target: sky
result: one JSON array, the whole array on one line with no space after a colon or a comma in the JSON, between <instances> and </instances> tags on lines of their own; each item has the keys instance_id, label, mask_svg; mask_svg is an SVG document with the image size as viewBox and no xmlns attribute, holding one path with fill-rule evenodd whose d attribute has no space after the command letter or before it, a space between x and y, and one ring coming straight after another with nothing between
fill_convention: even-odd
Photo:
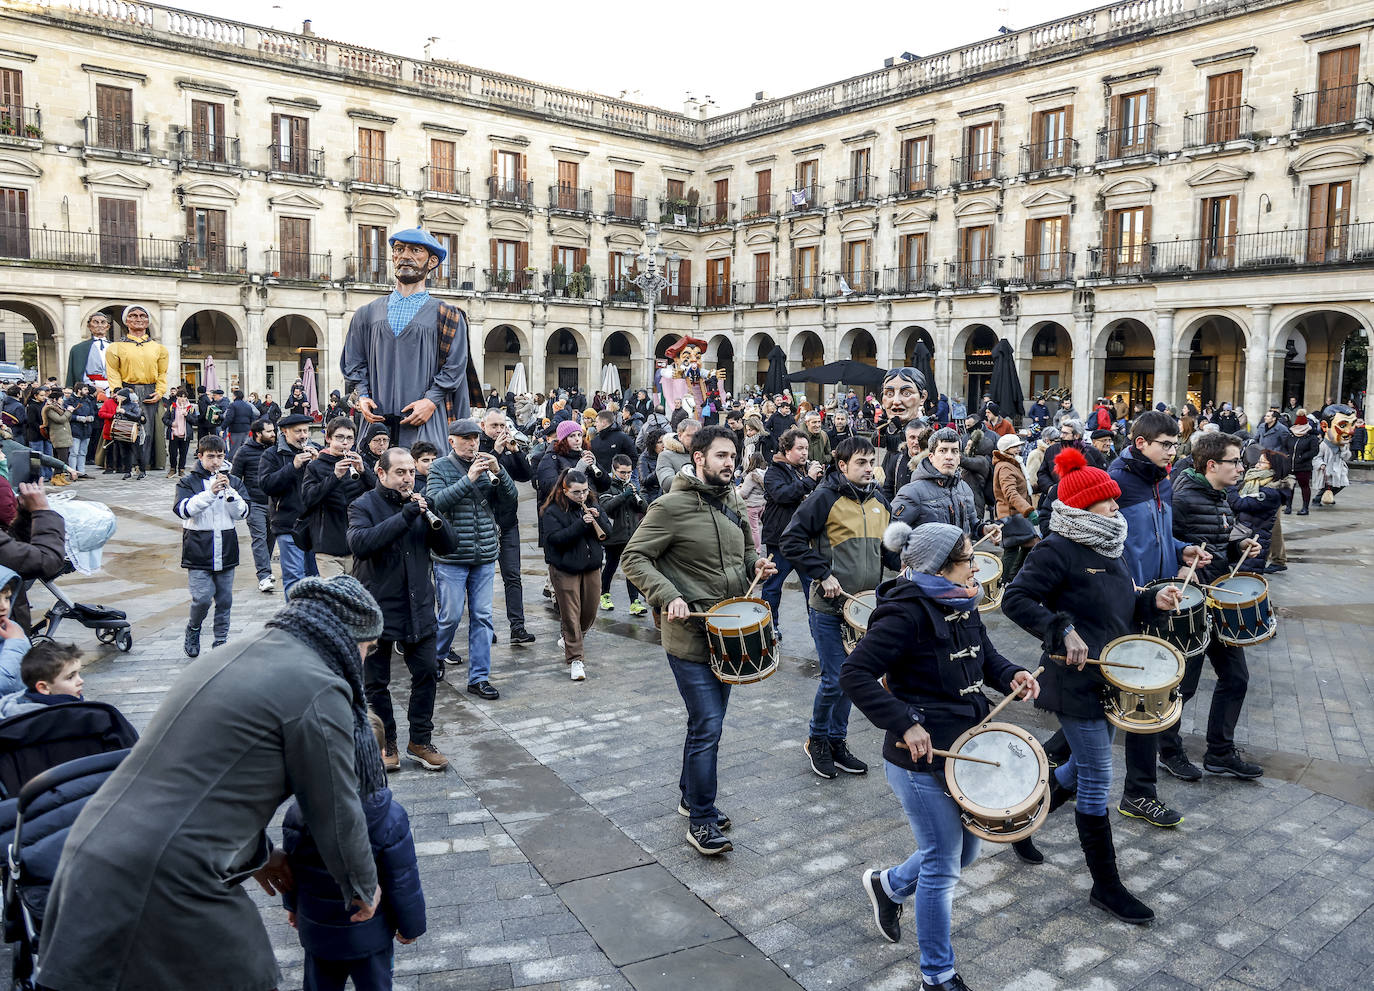
<instances>
[{"instance_id":1,"label":"sky","mask_svg":"<svg viewBox=\"0 0 1374 991\"><path fill-rule=\"evenodd\" d=\"M956 3L880 0L851 7L845 2L757 0L740 4L636 3L572 4L542 0L407 5L382 18L377 3L356 0L162 0L171 6L296 32L308 17L317 35L401 55L421 58L430 36L432 56L573 89L586 90L680 111L688 93L699 99L709 96L722 113L749 105L760 90L777 97L880 68L884 59L908 52L922 57L990 37L1002 26L1019 29L1091 8L1091 0L962 0Z\"/></svg>"}]
</instances>

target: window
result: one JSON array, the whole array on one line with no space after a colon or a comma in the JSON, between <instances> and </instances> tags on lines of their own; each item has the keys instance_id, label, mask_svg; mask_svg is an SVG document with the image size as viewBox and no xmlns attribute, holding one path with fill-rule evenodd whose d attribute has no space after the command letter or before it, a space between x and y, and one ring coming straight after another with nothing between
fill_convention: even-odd
<instances>
[{"instance_id":1,"label":"window","mask_svg":"<svg viewBox=\"0 0 1374 991\"><path fill-rule=\"evenodd\" d=\"M904 140L901 147L901 163L898 188L900 192L917 192L929 188L930 136L924 136Z\"/></svg>"},{"instance_id":2,"label":"window","mask_svg":"<svg viewBox=\"0 0 1374 991\"><path fill-rule=\"evenodd\" d=\"M457 234L431 232L438 243L445 248L447 255L435 270L435 277L438 284L450 288L472 288L458 284L459 268L457 262L459 245Z\"/></svg>"},{"instance_id":3,"label":"window","mask_svg":"<svg viewBox=\"0 0 1374 991\"><path fill-rule=\"evenodd\" d=\"M98 201L99 227L99 252L101 265L136 265L138 260L137 241L137 201L102 197Z\"/></svg>"},{"instance_id":4,"label":"window","mask_svg":"<svg viewBox=\"0 0 1374 991\"><path fill-rule=\"evenodd\" d=\"M1147 153L1153 151L1152 115L1154 90L1150 89L1117 95L1113 100L1111 120L1112 125L1109 131L1109 158L1116 158Z\"/></svg>"},{"instance_id":5,"label":"window","mask_svg":"<svg viewBox=\"0 0 1374 991\"><path fill-rule=\"evenodd\" d=\"M664 273L669 282L663 301L671 305L690 305L691 299L691 259L682 259L675 264L670 261L665 262Z\"/></svg>"},{"instance_id":6,"label":"window","mask_svg":"<svg viewBox=\"0 0 1374 991\"><path fill-rule=\"evenodd\" d=\"M587 248L581 247L555 245L552 250L553 271L551 288L557 292L564 292L568 287L568 282L572 275L580 271L587 261ZM591 286L583 286L583 293L590 293Z\"/></svg>"},{"instance_id":7,"label":"window","mask_svg":"<svg viewBox=\"0 0 1374 991\"><path fill-rule=\"evenodd\" d=\"M1068 216L1031 219L1027 223L1027 237L1024 278L1029 282L1058 281L1068 277L1067 242Z\"/></svg>"},{"instance_id":8,"label":"window","mask_svg":"<svg viewBox=\"0 0 1374 991\"><path fill-rule=\"evenodd\" d=\"M927 287L927 235L923 233L901 235L898 244L899 265L898 282L898 290L906 292L919 291Z\"/></svg>"},{"instance_id":9,"label":"window","mask_svg":"<svg viewBox=\"0 0 1374 991\"><path fill-rule=\"evenodd\" d=\"M190 152L192 161L215 163L226 163L225 118L225 104L207 101L193 100L191 106L191 119Z\"/></svg>"},{"instance_id":10,"label":"window","mask_svg":"<svg viewBox=\"0 0 1374 991\"><path fill-rule=\"evenodd\" d=\"M727 222L729 218L729 178L723 178L714 181L714 199L713 212L709 219L714 222L721 223Z\"/></svg>"},{"instance_id":11,"label":"window","mask_svg":"<svg viewBox=\"0 0 1374 991\"><path fill-rule=\"evenodd\" d=\"M1228 268L1234 261L1237 220L1237 196L1231 195L1203 199L1201 207L1201 254L1199 260L1199 268Z\"/></svg>"},{"instance_id":12,"label":"window","mask_svg":"<svg viewBox=\"0 0 1374 991\"><path fill-rule=\"evenodd\" d=\"M1033 142L1031 149L1030 170L1035 171L1072 165L1070 151L1072 107L1060 107L1038 112L1034 116L1032 124Z\"/></svg>"},{"instance_id":13,"label":"window","mask_svg":"<svg viewBox=\"0 0 1374 991\"><path fill-rule=\"evenodd\" d=\"M772 213L771 202L771 169L756 171L756 201L754 209L757 214L764 215Z\"/></svg>"},{"instance_id":14,"label":"window","mask_svg":"<svg viewBox=\"0 0 1374 991\"><path fill-rule=\"evenodd\" d=\"M1342 260L1346 254L1349 235L1351 188L1350 181L1316 184L1309 186L1307 262L1312 263L1322 263Z\"/></svg>"},{"instance_id":15,"label":"window","mask_svg":"<svg viewBox=\"0 0 1374 991\"><path fill-rule=\"evenodd\" d=\"M818 246L806 246L796 250L794 298L812 298L818 294Z\"/></svg>"},{"instance_id":16,"label":"window","mask_svg":"<svg viewBox=\"0 0 1374 991\"><path fill-rule=\"evenodd\" d=\"M489 285L496 291L521 292L532 284L524 271L528 264L528 243L502 239L490 239L490 258Z\"/></svg>"},{"instance_id":17,"label":"window","mask_svg":"<svg viewBox=\"0 0 1374 991\"><path fill-rule=\"evenodd\" d=\"M618 251L611 251L609 256L608 269L608 288L613 298L617 296L637 298L637 289L632 283L632 279L636 277L635 262L634 258Z\"/></svg>"},{"instance_id":18,"label":"window","mask_svg":"<svg viewBox=\"0 0 1374 991\"><path fill-rule=\"evenodd\" d=\"M556 208L572 211L579 209L578 183L579 179L579 162L560 160L557 164L558 174L558 182L556 200Z\"/></svg>"},{"instance_id":19,"label":"window","mask_svg":"<svg viewBox=\"0 0 1374 991\"><path fill-rule=\"evenodd\" d=\"M1242 85L1243 73L1239 70L1209 76L1207 80L1208 94L1204 142L1208 144L1222 143L1239 139L1241 129Z\"/></svg>"},{"instance_id":20,"label":"window","mask_svg":"<svg viewBox=\"0 0 1374 991\"><path fill-rule=\"evenodd\" d=\"M858 200L867 199L872 193L870 186L871 148L859 148L851 151L851 179L849 193L851 200Z\"/></svg>"},{"instance_id":21,"label":"window","mask_svg":"<svg viewBox=\"0 0 1374 991\"><path fill-rule=\"evenodd\" d=\"M428 187L430 191L451 194L459 193L456 172L456 143L450 140L438 139L430 139L430 166L428 174Z\"/></svg>"},{"instance_id":22,"label":"window","mask_svg":"<svg viewBox=\"0 0 1374 991\"><path fill-rule=\"evenodd\" d=\"M387 282L387 267L390 249L386 242L387 230L384 226L366 225L358 225L358 250L356 278L360 281L375 283Z\"/></svg>"},{"instance_id":23,"label":"window","mask_svg":"<svg viewBox=\"0 0 1374 991\"><path fill-rule=\"evenodd\" d=\"M856 291L869 291L872 287L871 263L872 251L872 240L856 240L844 243L844 277L850 288Z\"/></svg>"},{"instance_id":24,"label":"window","mask_svg":"<svg viewBox=\"0 0 1374 991\"><path fill-rule=\"evenodd\" d=\"M713 306L729 305L730 300L730 257L708 259L706 263L707 284L706 289L706 306Z\"/></svg>"},{"instance_id":25,"label":"window","mask_svg":"<svg viewBox=\"0 0 1374 991\"><path fill-rule=\"evenodd\" d=\"M1351 121L1355 116L1360 47L1356 45L1321 53L1319 57L1316 126L1327 126Z\"/></svg>"},{"instance_id":26,"label":"window","mask_svg":"<svg viewBox=\"0 0 1374 991\"><path fill-rule=\"evenodd\" d=\"M959 261L960 275L959 284L965 287L984 283L992 277L991 250L992 226L963 227L959 233Z\"/></svg>"},{"instance_id":27,"label":"window","mask_svg":"<svg viewBox=\"0 0 1374 991\"><path fill-rule=\"evenodd\" d=\"M131 89L102 85L96 85L97 140L100 147L122 150L131 150L135 149L133 119L133 94Z\"/></svg>"},{"instance_id":28,"label":"window","mask_svg":"<svg viewBox=\"0 0 1374 991\"><path fill-rule=\"evenodd\" d=\"M771 256L770 252L760 252L753 255L754 271L753 303L767 303L771 301L770 284Z\"/></svg>"},{"instance_id":29,"label":"window","mask_svg":"<svg viewBox=\"0 0 1374 991\"><path fill-rule=\"evenodd\" d=\"M383 184L387 183L385 155L385 132L377 129L359 128L357 134L357 160L354 174L356 179L361 182L376 184Z\"/></svg>"},{"instance_id":30,"label":"window","mask_svg":"<svg viewBox=\"0 0 1374 991\"><path fill-rule=\"evenodd\" d=\"M22 71L14 69L0 68L0 118L7 118L19 129L15 133L23 134L21 125L24 121Z\"/></svg>"},{"instance_id":31,"label":"window","mask_svg":"<svg viewBox=\"0 0 1374 991\"><path fill-rule=\"evenodd\" d=\"M526 185L526 173L525 156L520 153L501 150L492 150L492 173L490 181L490 199L500 202L524 203L528 201Z\"/></svg>"},{"instance_id":32,"label":"window","mask_svg":"<svg viewBox=\"0 0 1374 991\"><path fill-rule=\"evenodd\" d=\"M210 272L223 272L227 270L227 261L225 249L227 224L226 211L200 208L186 208L187 239L190 249L189 263Z\"/></svg>"},{"instance_id":33,"label":"window","mask_svg":"<svg viewBox=\"0 0 1374 991\"><path fill-rule=\"evenodd\" d=\"M818 187L819 159L812 159L798 163L796 167L796 190L803 195L799 200L795 195L791 205L792 209L804 209L813 208L819 205L819 191Z\"/></svg>"},{"instance_id":34,"label":"window","mask_svg":"<svg viewBox=\"0 0 1374 991\"><path fill-rule=\"evenodd\" d=\"M299 175L311 174L308 145L309 123L307 118L273 113L272 118L273 145L272 150L272 169Z\"/></svg>"},{"instance_id":35,"label":"window","mask_svg":"<svg viewBox=\"0 0 1374 991\"><path fill-rule=\"evenodd\" d=\"M984 124L971 126L965 129L965 156L963 174L963 181L968 182L979 181L993 178L997 172L997 126L996 121Z\"/></svg>"},{"instance_id":36,"label":"window","mask_svg":"<svg viewBox=\"0 0 1374 991\"><path fill-rule=\"evenodd\" d=\"M281 217L279 221L279 236L280 252L279 271L282 278L308 278L310 273L310 220L306 218Z\"/></svg>"},{"instance_id":37,"label":"window","mask_svg":"<svg viewBox=\"0 0 1374 991\"><path fill-rule=\"evenodd\" d=\"M0 188L0 256L11 258L28 258L30 254L29 233L29 223L27 209L27 190L13 188Z\"/></svg>"},{"instance_id":38,"label":"window","mask_svg":"<svg viewBox=\"0 0 1374 991\"><path fill-rule=\"evenodd\" d=\"M1057 390L1059 386L1059 372L1032 371L1030 377L1031 386L1030 391L1031 395L1040 395L1046 392Z\"/></svg>"},{"instance_id":39,"label":"window","mask_svg":"<svg viewBox=\"0 0 1374 991\"><path fill-rule=\"evenodd\" d=\"M685 190L685 180L679 179L668 179L667 183L666 198L672 201L681 201L686 199Z\"/></svg>"},{"instance_id":40,"label":"window","mask_svg":"<svg viewBox=\"0 0 1374 991\"><path fill-rule=\"evenodd\" d=\"M1146 264L1145 246L1149 243L1149 207L1110 210L1107 215L1107 224L1105 235L1106 272L1110 275L1137 275L1144 272Z\"/></svg>"}]
</instances>

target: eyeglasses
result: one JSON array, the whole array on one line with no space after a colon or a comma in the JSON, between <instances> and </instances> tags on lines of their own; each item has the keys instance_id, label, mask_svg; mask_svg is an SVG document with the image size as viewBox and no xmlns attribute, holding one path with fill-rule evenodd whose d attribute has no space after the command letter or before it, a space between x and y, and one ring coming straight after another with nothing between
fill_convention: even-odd
<instances>
[{"instance_id":1,"label":"eyeglasses","mask_svg":"<svg viewBox=\"0 0 1374 991\"><path fill-rule=\"evenodd\" d=\"M1230 459L1221 459L1216 462L1217 464L1230 465L1236 467L1242 467L1244 464L1244 459L1240 457Z\"/></svg>"},{"instance_id":2,"label":"eyeglasses","mask_svg":"<svg viewBox=\"0 0 1374 991\"><path fill-rule=\"evenodd\" d=\"M960 557L950 557L949 560L951 564L964 564L972 562L974 559L974 554L969 554L971 555Z\"/></svg>"},{"instance_id":3,"label":"eyeglasses","mask_svg":"<svg viewBox=\"0 0 1374 991\"><path fill-rule=\"evenodd\" d=\"M1181 443L1177 441L1169 442L1157 440L1152 442L1162 447L1166 451L1173 451L1178 449Z\"/></svg>"}]
</instances>

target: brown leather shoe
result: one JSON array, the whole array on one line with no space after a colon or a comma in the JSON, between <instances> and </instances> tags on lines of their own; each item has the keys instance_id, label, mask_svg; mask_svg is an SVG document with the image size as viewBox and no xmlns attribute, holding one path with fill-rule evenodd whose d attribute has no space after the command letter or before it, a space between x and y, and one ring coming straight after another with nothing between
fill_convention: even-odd
<instances>
[{"instance_id":1,"label":"brown leather shoe","mask_svg":"<svg viewBox=\"0 0 1374 991\"><path fill-rule=\"evenodd\" d=\"M385 771L389 773L399 770L400 765L400 761L395 741L388 741L382 753L383 764Z\"/></svg>"},{"instance_id":2,"label":"brown leather shoe","mask_svg":"<svg viewBox=\"0 0 1374 991\"><path fill-rule=\"evenodd\" d=\"M406 747L406 757L430 771L443 771L449 766L449 760L431 744L419 744L412 742Z\"/></svg>"}]
</instances>

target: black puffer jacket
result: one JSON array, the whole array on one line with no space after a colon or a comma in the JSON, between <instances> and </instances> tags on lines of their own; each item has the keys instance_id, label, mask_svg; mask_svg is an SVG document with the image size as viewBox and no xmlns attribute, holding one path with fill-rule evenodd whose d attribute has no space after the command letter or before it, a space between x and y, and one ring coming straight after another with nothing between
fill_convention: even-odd
<instances>
[{"instance_id":1,"label":"black puffer jacket","mask_svg":"<svg viewBox=\"0 0 1374 991\"><path fill-rule=\"evenodd\" d=\"M610 481L610 492L600 503L603 514L602 526L607 533L606 546L621 547L627 544L648 508L648 502L631 482L622 482L612 474Z\"/></svg>"},{"instance_id":2,"label":"black puffer jacket","mask_svg":"<svg viewBox=\"0 0 1374 991\"><path fill-rule=\"evenodd\" d=\"M479 451L494 455L514 483L533 481L534 471L525 453L518 450L509 450L501 454L496 454L493 440L483 432L480 437ZM504 502L496 508L496 517L499 528L504 531L517 525L518 503L518 491L517 499L508 505Z\"/></svg>"},{"instance_id":3,"label":"black puffer jacket","mask_svg":"<svg viewBox=\"0 0 1374 991\"><path fill-rule=\"evenodd\" d=\"M1293 473L1313 471L1313 460L1317 453L1321 442L1318 436L1310 432L1302 436L1294 437L1293 462Z\"/></svg>"},{"instance_id":4,"label":"black puffer jacket","mask_svg":"<svg viewBox=\"0 0 1374 991\"><path fill-rule=\"evenodd\" d=\"M790 463L780 454L774 456L773 461L764 473L765 504L761 519L761 536L764 544L775 545L779 543L782 533L790 522L798 506L815 488L818 482Z\"/></svg>"},{"instance_id":5,"label":"black puffer jacket","mask_svg":"<svg viewBox=\"0 0 1374 991\"><path fill-rule=\"evenodd\" d=\"M570 574L580 574L601 568L604 560L603 548L592 527L583 518L584 508L575 506L565 510L555 501L546 508L540 522L540 532L546 562L559 571Z\"/></svg>"},{"instance_id":6,"label":"black puffer jacket","mask_svg":"<svg viewBox=\"0 0 1374 991\"><path fill-rule=\"evenodd\" d=\"M379 485L350 504L348 512L348 546L355 559L354 575L375 598L384 616L383 640L413 642L433 634L436 630L435 593L429 553L450 553L456 545L456 536L446 520L439 529L433 529L414 501L403 500L398 492Z\"/></svg>"},{"instance_id":7,"label":"black puffer jacket","mask_svg":"<svg viewBox=\"0 0 1374 991\"><path fill-rule=\"evenodd\" d=\"M1237 513L1242 510L1258 514L1264 507L1263 500L1239 497L1235 489L1219 490L1212 487L1205 477L1192 468L1186 468L1173 477L1173 531L1176 538L1191 544L1203 545L1213 558L1212 563L1197 570L1197 580L1201 583L1211 583L1227 574L1243 552L1239 542L1250 534L1248 528L1237 530Z\"/></svg>"},{"instance_id":8,"label":"black puffer jacket","mask_svg":"<svg viewBox=\"0 0 1374 991\"><path fill-rule=\"evenodd\" d=\"M336 477L335 468L341 458L325 451L306 466L301 489L301 516L309 516L309 527L313 552L344 557L349 554L347 513L349 505L376 484L376 475L360 472L356 478L346 473L343 478Z\"/></svg>"},{"instance_id":9,"label":"black puffer jacket","mask_svg":"<svg viewBox=\"0 0 1374 991\"><path fill-rule=\"evenodd\" d=\"M588 477L590 486L599 493L605 493L609 487L609 476L596 465L595 461L584 469L581 464L582 452L578 451L567 454L560 453L551 447L538 462L534 471L538 503L542 506L557 485L557 481L563 471L570 469L584 470Z\"/></svg>"},{"instance_id":10,"label":"black puffer jacket","mask_svg":"<svg viewBox=\"0 0 1374 991\"><path fill-rule=\"evenodd\" d=\"M259 483L259 471L261 458L266 447L250 437L240 447L234 456L231 468L231 475L240 479L250 502L259 505L266 505L269 500Z\"/></svg>"},{"instance_id":11,"label":"black puffer jacket","mask_svg":"<svg viewBox=\"0 0 1374 991\"><path fill-rule=\"evenodd\" d=\"M913 724L920 723L931 736L933 747L946 750L959 735L985 718L991 707L978 685L985 683L1004 693L1011 691L1011 679L1020 669L995 649L977 611L950 613L917 584L900 577L883 583L877 589L878 606L870 618L868 631L843 664L840 687L873 724L887 731L883 747L883 759L909 770L942 772L945 760L912 762L909 752L895 745ZM886 675L887 691L878 680Z\"/></svg>"},{"instance_id":12,"label":"black puffer jacket","mask_svg":"<svg viewBox=\"0 0 1374 991\"><path fill-rule=\"evenodd\" d=\"M612 470L612 462L615 455L622 454L630 458L632 465L638 453L634 438L619 427L614 425L604 430L598 430L590 445L600 469L609 475Z\"/></svg>"},{"instance_id":13,"label":"black puffer jacket","mask_svg":"<svg viewBox=\"0 0 1374 991\"><path fill-rule=\"evenodd\" d=\"M1087 644L1089 657L1098 658L1104 645L1135 630L1141 622L1158 614L1153 601L1158 590L1137 591L1124 557L1109 558L1056 532L1034 546L1003 596L1002 609L1006 616L1039 639L1044 647L1040 662L1045 668L1036 707L1080 718L1092 718L1102 716L1102 688L1106 684L1097 666L1089 665L1081 672L1049 658L1049 654L1064 655L1065 628L1072 623L1078 636Z\"/></svg>"},{"instance_id":14,"label":"black puffer jacket","mask_svg":"<svg viewBox=\"0 0 1374 991\"><path fill-rule=\"evenodd\" d=\"M294 458L303 451L290 446L283 437L278 437L277 445L263 451L260 457L257 474L258 486L269 500L271 530L277 534L290 534L301 512L302 506L301 491L306 469L310 462L299 468L295 467Z\"/></svg>"}]
</instances>

